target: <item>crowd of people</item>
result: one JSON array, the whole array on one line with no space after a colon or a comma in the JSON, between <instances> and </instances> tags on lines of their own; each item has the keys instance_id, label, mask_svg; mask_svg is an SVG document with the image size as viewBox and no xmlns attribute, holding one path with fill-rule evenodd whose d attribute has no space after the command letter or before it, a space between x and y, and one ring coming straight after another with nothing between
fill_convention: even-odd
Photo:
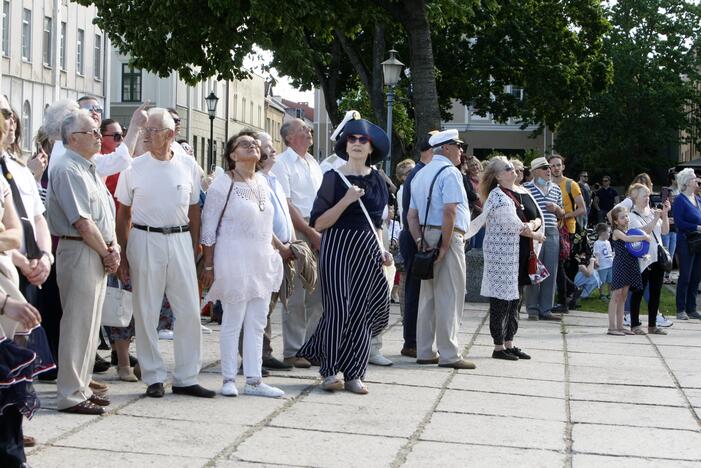
<instances>
[{"instance_id":1,"label":"crowd of people","mask_svg":"<svg viewBox=\"0 0 701 468\"><path fill-rule=\"evenodd\" d=\"M565 157L555 154L525 163L498 154L483 162L467 154L456 130L433 131L419 139L420 160L401 160L396 169L397 186L376 165L387 157L390 145L387 133L352 110L334 132L335 154L320 163L309 154L313 131L300 119L285 121L280 131L287 150L277 155L270 134L244 130L226 141L223 169L207 174L199 167L187 142L179 141L180 119L175 109L139 107L124 130L116 120L104 119L98 101L87 96L76 101L62 100L49 107L36 140L36 152L28 159L21 157L19 120L4 97L0 97L1 196L0 213L0 370L0 464L20 467L25 461L24 448L36 442L22 433L22 419L31 417L40 405L31 384L34 378L56 382L56 408L65 413L100 415L110 403L108 385L93 379L93 372L110 367L96 353L104 327L119 380L144 383L147 397L163 398L168 373L158 345L159 338L173 339L172 393L212 399L217 392L199 385L202 335L201 301L221 311L220 352L223 396L250 395L279 398L285 391L263 382L269 370L318 367L323 390L369 394L364 378L369 364L387 366L394 364L382 352L382 331L387 327L391 300L400 303L404 342L400 353L420 364L456 369L474 369L458 339L464 304L468 250L481 249L483 260L481 295L488 299L494 359L513 361L532 359L515 342L522 307L530 320L557 321L596 290L609 307L609 335L661 333L672 323L659 314L660 295L678 246L680 271L677 288L677 319L701 318L696 309L696 294L701 278L701 206L699 180L693 170L682 170L664 190L661 204L651 203L652 183L646 173L635 178L622 202L605 176L600 187L590 187L584 171L577 182L565 176ZM101 326L104 304L130 294L133 312L127 327ZM282 311L282 360L275 357L271 342L271 316L280 303ZM640 325L640 304L645 297L648 307L647 332ZM595 242L586 226L595 226ZM172 330L163 329L164 315ZM235 381L243 373L243 388ZM135 356L128 351L135 341Z\"/></svg>"}]
</instances>

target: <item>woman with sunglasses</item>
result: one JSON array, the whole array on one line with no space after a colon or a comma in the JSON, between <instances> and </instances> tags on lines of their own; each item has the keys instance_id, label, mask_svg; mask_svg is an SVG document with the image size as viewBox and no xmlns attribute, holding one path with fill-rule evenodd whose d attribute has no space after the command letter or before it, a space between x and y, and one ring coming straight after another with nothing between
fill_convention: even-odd
<instances>
[{"instance_id":1,"label":"woman with sunglasses","mask_svg":"<svg viewBox=\"0 0 701 468\"><path fill-rule=\"evenodd\" d=\"M543 242L542 215L537 204L528 191L517 189L515 183L518 177L513 164L502 155L491 158L482 176L480 188L480 196L484 202L485 236L483 245L484 269L481 291L481 295L489 298L490 332L495 346L491 358L506 360L530 359L530 356L514 346L513 340L518 328L519 308L524 286L531 283L528 271L528 260L530 256L532 241ZM470 226L471 231L478 226Z\"/></svg>"},{"instance_id":2,"label":"woman with sunglasses","mask_svg":"<svg viewBox=\"0 0 701 468\"><path fill-rule=\"evenodd\" d=\"M104 327L112 349L111 362L117 365L117 373L120 380L128 382L135 382L139 379L131 367L136 368L138 373L137 359L129 354L129 345L135 336L133 317L128 327ZM118 121L106 119L101 122L100 130L102 137L100 154L108 154L113 153L123 140L123 131ZM113 197L119 180L120 172L106 177L105 184ZM114 287L119 285L115 275L109 275L107 284ZM119 210L119 205L115 197L115 205ZM130 285L124 285L126 289L131 290Z\"/></svg>"},{"instance_id":3,"label":"woman with sunglasses","mask_svg":"<svg viewBox=\"0 0 701 468\"><path fill-rule=\"evenodd\" d=\"M354 119L346 123L335 146L336 155L346 160L346 164L339 169L326 172L311 211L310 225L322 233L319 263L319 272L323 309L323 314L315 332L298 353L299 357L321 361L320 373L323 378L322 389L329 391L344 389L357 394L367 394L368 390L362 381L367 368L372 337L378 336L388 323L389 305L389 289L382 266L392 264L392 256L381 247L382 214L388 203L388 191L384 178L370 166L384 159L389 149L389 139L382 129L364 119ZM339 376L341 372L345 381Z\"/></svg>"},{"instance_id":4,"label":"woman with sunglasses","mask_svg":"<svg viewBox=\"0 0 701 468\"><path fill-rule=\"evenodd\" d=\"M271 294L279 290L283 277L283 264L280 256L274 247L282 248L273 235L274 207L269 196L270 188L265 178L255 170L260 158L260 141L244 131L229 139L224 150L229 168L226 174L215 178L208 190L202 214L201 242L203 246L204 269L200 277L203 288L208 289L206 300L210 302L221 301L223 310L220 338L221 365L223 381L221 395L232 397L239 395L235 383L238 367L238 348L240 333L244 329L242 358L245 381L244 394L277 398L285 395L282 390L262 382L262 348Z\"/></svg>"}]
</instances>

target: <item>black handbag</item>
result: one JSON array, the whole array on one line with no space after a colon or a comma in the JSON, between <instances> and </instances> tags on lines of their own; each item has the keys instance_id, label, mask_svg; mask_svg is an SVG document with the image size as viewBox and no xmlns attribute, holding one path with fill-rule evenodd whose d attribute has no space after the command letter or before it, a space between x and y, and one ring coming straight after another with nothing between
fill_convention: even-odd
<instances>
[{"instance_id":1,"label":"black handbag","mask_svg":"<svg viewBox=\"0 0 701 468\"><path fill-rule=\"evenodd\" d=\"M701 232L696 232L692 231L685 234L686 236L687 244L689 253L692 254L701 253Z\"/></svg>"},{"instance_id":2,"label":"black handbag","mask_svg":"<svg viewBox=\"0 0 701 468\"><path fill-rule=\"evenodd\" d=\"M658 252L657 250L658 258L658 262L663 271L667 273L671 272L673 268L673 261L671 257L670 253L663 245L660 241L655 234L653 229L652 233L658 245Z\"/></svg>"},{"instance_id":3,"label":"black handbag","mask_svg":"<svg viewBox=\"0 0 701 468\"><path fill-rule=\"evenodd\" d=\"M432 195L432 191L437 178L440 173L451 165L445 165L437 172L432 181L428 192L426 210L421 231L421 240L418 247L419 251L415 254L411 272L417 279L426 280L434 279L434 263L439 254L439 248L432 248L428 249L424 238L427 221ZM442 234L437 245L440 246L442 239Z\"/></svg>"}]
</instances>

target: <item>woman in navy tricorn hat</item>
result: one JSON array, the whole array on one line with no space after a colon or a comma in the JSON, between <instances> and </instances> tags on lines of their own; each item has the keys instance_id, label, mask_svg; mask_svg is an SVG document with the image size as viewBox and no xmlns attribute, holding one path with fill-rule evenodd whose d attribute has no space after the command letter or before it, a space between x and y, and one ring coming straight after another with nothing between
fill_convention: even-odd
<instances>
[{"instance_id":1,"label":"woman in navy tricorn hat","mask_svg":"<svg viewBox=\"0 0 701 468\"><path fill-rule=\"evenodd\" d=\"M310 215L310 225L322 233L319 262L320 280L323 305L323 315L314 334L299 352L297 356L321 360L320 373L323 378L322 388L328 391L344 389L359 394L367 394L368 390L361 380L365 376L372 337L379 335L387 325L389 312L389 290L382 266L392 264L392 256L383 249L379 240L383 212L388 202L388 192L384 177L370 166L385 158L389 149L389 140L384 130L355 114L354 118L341 124L343 128L335 147L336 154L348 162L340 168L326 172Z\"/></svg>"}]
</instances>

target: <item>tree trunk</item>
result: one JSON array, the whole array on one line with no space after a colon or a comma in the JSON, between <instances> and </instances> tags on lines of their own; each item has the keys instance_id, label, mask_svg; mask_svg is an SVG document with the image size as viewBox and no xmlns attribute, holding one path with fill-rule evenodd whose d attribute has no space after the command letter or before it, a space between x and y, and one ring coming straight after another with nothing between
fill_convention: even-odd
<instances>
[{"instance_id":1,"label":"tree trunk","mask_svg":"<svg viewBox=\"0 0 701 468\"><path fill-rule=\"evenodd\" d=\"M410 64L411 77L413 88L413 99L415 119L416 139L420 138L431 130L440 129L441 120L438 100L430 26L428 20L425 0L406 0L398 3L389 3L389 11L404 27L409 38Z\"/></svg>"}]
</instances>

